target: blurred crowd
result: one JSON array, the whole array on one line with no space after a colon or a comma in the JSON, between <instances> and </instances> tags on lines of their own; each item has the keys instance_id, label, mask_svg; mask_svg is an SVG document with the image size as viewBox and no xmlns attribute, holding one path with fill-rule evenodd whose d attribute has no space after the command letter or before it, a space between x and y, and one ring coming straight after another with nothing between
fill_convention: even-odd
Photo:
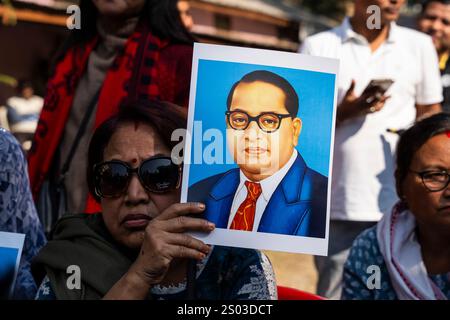
<instances>
[{"instance_id":1,"label":"blurred crowd","mask_svg":"<svg viewBox=\"0 0 450 320\"><path fill-rule=\"evenodd\" d=\"M9 99L0 120L6 130L0 128L0 231L26 234L25 243L12 299L277 299L277 286L270 260L258 250L210 246L190 236L188 232L211 232L215 226L206 220L192 217L206 209L202 203L180 203L181 168L169 160L173 143L170 138L174 130L186 127L194 37L190 31L194 22L189 13L189 2L182 0L80 0L80 6L85 28L73 30L56 57L44 99L35 95L29 80L20 81L15 96ZM396 24L405 0L354 0L354 14L336 28L307 37L298 50L301 54L340 59L331 192L328 257L314 257L319 279L316 293L323 299L450 299L450 1L440 0L425 1L417 21L417 31ZM66 285L67 265L82 265L81 290L69 290ZM370 4L380 7L379 27L368 25ZM376 267L380 280L373 282L371 270ZM97 273L105 265L111 265L107 273Z\"/></svg>"}]
</instances>

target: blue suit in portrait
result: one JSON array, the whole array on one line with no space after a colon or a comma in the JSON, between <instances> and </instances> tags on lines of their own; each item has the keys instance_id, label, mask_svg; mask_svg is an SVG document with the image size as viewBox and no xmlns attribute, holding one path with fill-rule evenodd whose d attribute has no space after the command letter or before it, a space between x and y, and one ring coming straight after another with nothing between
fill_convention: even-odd
<instances>
[{"instance_id":1,"label":"blue suit in portrait","mask_svg":"<svg viewBox=\"0 0 450 320\"><path fill-rule=\"evenodd\" d=\"M325 238L326 220L327 188L327 177L309 168L298 152L297 158L272 195L264 211L257 231L261 232L321 238ZM240 182L240 168L236 168L200 181L189 188L188 195L188 201L199 201L206 204L204 218L216 224L218 228L227 228L233 199Z\"/></svg>"}]
</instances>

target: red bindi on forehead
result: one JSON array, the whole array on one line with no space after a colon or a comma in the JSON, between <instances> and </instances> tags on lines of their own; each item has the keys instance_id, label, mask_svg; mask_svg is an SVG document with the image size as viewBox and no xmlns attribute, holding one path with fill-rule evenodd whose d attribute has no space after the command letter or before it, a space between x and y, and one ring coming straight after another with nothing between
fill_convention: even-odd
<instances>
[{"instance_id":1,"label":"red bindi on forehead","mask_svg":"<svg viewBox=\"0 0 450 320\"><path fill-rule=\"evenodd\" d=\"M135 158L133 158L131 161L131 163L135 164L139 161Z\"/></svg>"},{"instance_id":2,"label":"red bindi on forehead","mask_svg":"<svg viewBox=\"0 0 450 320\"><path fill-rule=\"evenodd\" d=\"M450 138L450 130L445 132L448 138Z\"/></svg>"}]
</instances>

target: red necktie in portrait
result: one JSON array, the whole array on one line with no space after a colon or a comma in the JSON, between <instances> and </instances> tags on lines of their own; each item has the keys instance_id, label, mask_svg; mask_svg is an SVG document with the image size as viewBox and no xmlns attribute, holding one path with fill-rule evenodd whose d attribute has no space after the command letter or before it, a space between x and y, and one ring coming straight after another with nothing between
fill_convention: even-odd
<instances>
[{"instance_id":1,"label":"red necktie in portrait","mask_svg":"<svg viewBox=\"0 0 450 320\"><path fill-rule=\"evenodd\" d=\"M245 231L252 231L254 222L256 206L256 202L262 192L261 185L257 183L246 181L245 185L247 189L247 196L246 198L239 207L231 224L230 229L240 230Z\"/></svg>"}]
</instances>

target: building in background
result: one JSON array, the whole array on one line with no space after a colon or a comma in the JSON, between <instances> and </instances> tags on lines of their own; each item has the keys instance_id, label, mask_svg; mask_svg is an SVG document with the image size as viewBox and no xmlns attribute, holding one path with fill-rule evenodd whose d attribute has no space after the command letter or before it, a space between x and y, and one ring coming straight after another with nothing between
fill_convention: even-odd
<instances>
[{"instance_id":1,"label":"building in background","mask_svg":"<svg viewBox=\"0 0 450 320\"><path fill-rule=\"evenodd\" d=\"M190 0L191 12L194 22L193 32L201 42L244 46L297 52L299 44L306 36L338 25L341 22L328 17L314 14L300 5L305 1L279 0ZM13 85L16 80L27 79L32 81L37 93L43 96L52 58L69 31L66 26L66 21L69 16L66 10L69 5L78 3L78 0L0 0L0 106L4 104L7 98L15 94ZM414 24L414 15L419 8L412 3L403 16L402 24L409 26ZM345 2L351 14L351 0L335 0Z\"/></svg>"},{"instance_id":2,"label":"building in background","mask_svg":"<svg viewBox=\"0 0 450 320\"><path fill-rule=\"evenodd\" d=\"M337 22L331 19L314 15L282 1L266 0L191 0L191 12L194 19L193 33L203 42L255 47L288 51L296 51L300 40L309 34L335 26ZM4 104L7 98L15 94L13 86L14 80L27 79L32 81L38 94L43 95L45 90L45 83L49 73L51 61L57 49L69 32L66 26L66 20L70 15L65 11L70 4L78 4L78 0L0 0L0 41L2 49L0 51L0 105Z\"/></svg>"},{"instance_id":3,"label":"building in background","mask_svg":"<svg viewBox=\"0 0 450 320\"><path fill-rule=\"evenodd\" d=\"M336 26L338 22L322 16L313 15L309 11L287 4L282 1L268 0L190 0L191 12L194 22L193 32L202 42L228 44L291 51L297 51L300 40L310 34Z\"/></svg>"},{"instance_id":4,"label":"building in background","mask_svg":"<svg viewBox=\"0 0 450 320\"><path fill-rule=\"evenodd\" d=\"M31 81L38 95L43 95L52 58L62 42L67 36L69 31L66 27L66 20L68 16L66 9L72 2L57 0L22 0L12 1L0 0L0 106L4 104L9 97L17 93L14 87L15 82L22 79L26 79Z\"/></svg>"}]
</instances>

